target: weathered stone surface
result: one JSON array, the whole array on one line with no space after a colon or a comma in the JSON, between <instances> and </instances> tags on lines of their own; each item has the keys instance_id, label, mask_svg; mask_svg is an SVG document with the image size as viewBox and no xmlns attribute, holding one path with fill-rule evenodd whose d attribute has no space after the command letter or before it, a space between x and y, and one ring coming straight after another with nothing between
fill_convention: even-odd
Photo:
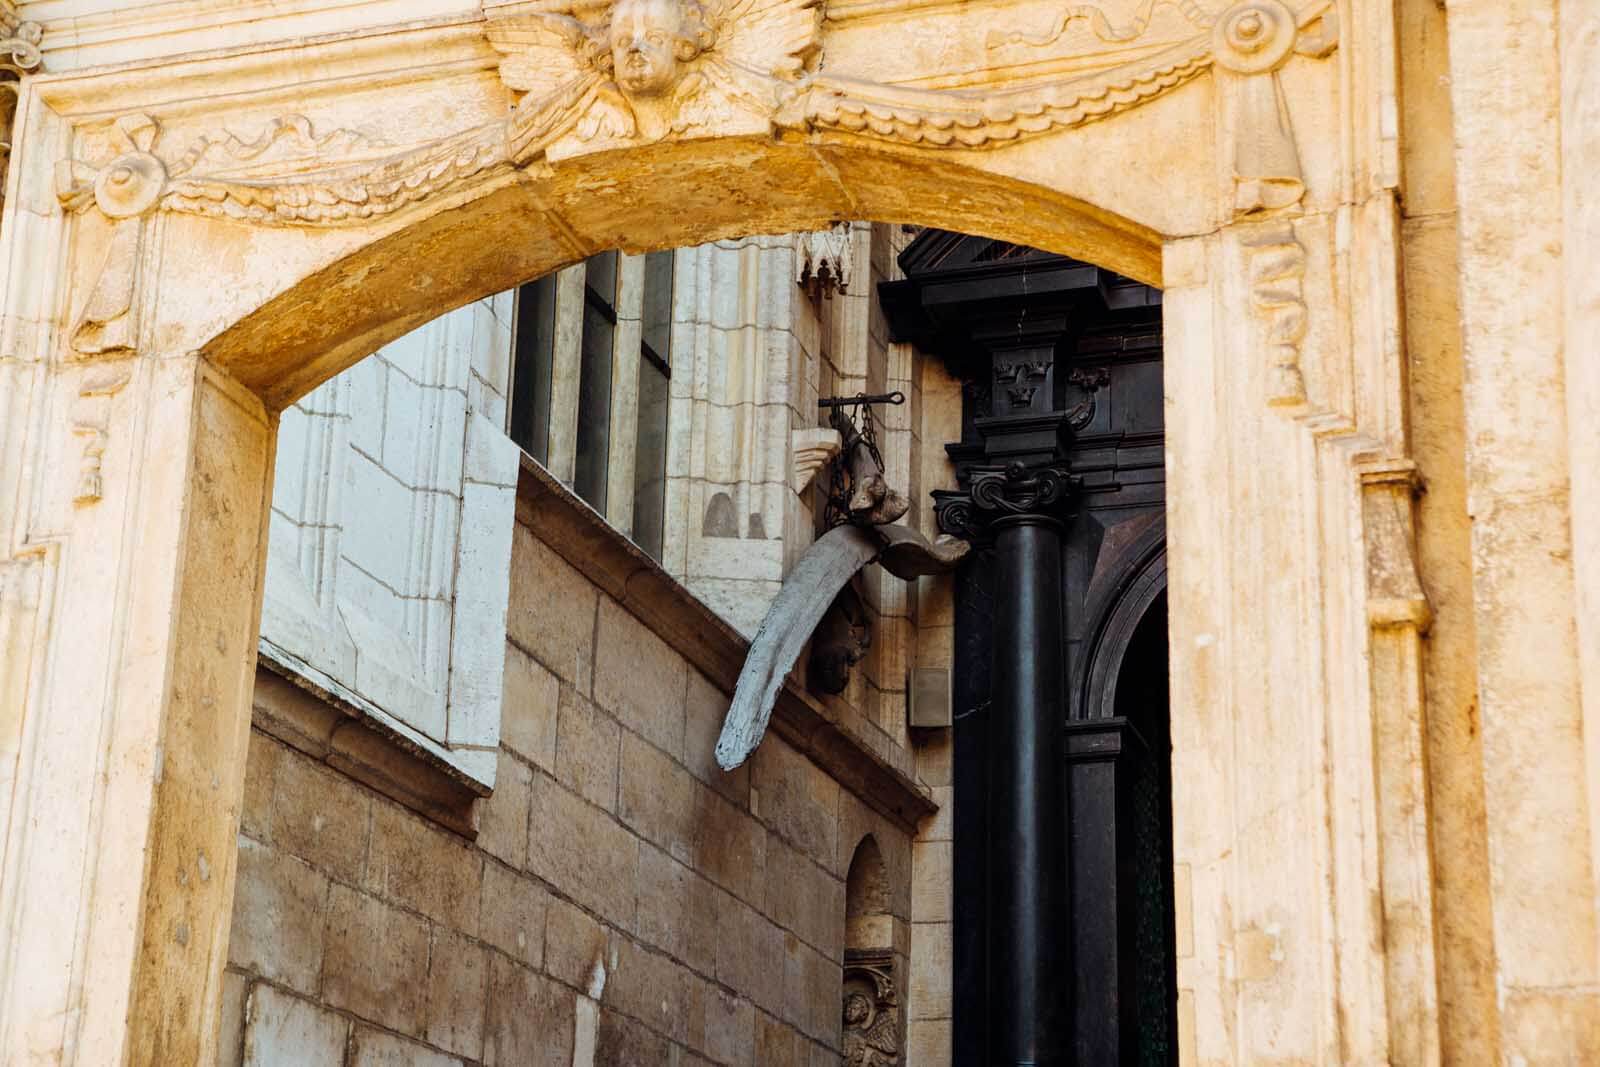
<instances>
[{"instance_id":1,"label":"weathered stone surface","mask_svg":"<svg viewBox=\"0 0 1600 1067\"><path fill-rule=\"evenodd\" d=\"M616 959L606 988L605 1003L646 1022L650 1027L680 1043L699 1047L703 1044L705 1003L709 987L683 965L627 939L619 938L614 944Z\"/></svg>"},{"instance_id":2,"label":"weathered stone surface","mask_svg":"<svg viewBox=\"0 0 1600 1067\"><path fill-rule=\"evenodd\" d=\"M511 643L507 645L504 680L502 744L544 770L554 772L555 766L560 680L529 654Z\"/></svg>"},{"instance_id":3,"label":"weathered stone surface","mask_svg":"<svg viewBox=\"0 0 1600 1067\"><path fill-rule=\"evenodd\" d=\"M842 972L839 963L830 960L791 934L786 934L784 942L784 1018L807 1035L837 1050L840 1046Z\"/></svg>"},{"instance_id":4,"label":"weathered stone surface","mask_svg":"<svg viewBox=\"0 0 1600 1067\"><path fill-rule=\"evenodd\" d=\"M584 617L593 618L598 593L579 573L520 525L515 536L507 626L508 637L518 646L583 695L591 691L593 631L581 624Z\"/></svg>"},{"instance_id":5,"label":"weathered stone surface","mask_svg":"<svg viewBox=\"0 0 1600 1067\"><path fill-rule=\"evenodd\" d=\"M483 940L511 956L536 968L543 962L548 893L540 884L494 863L486 863L484 871L482 894L480 932Z\"/></svg>"},{"instance_id":6,"label":"weathered stone surface","mask_svg":"<svg viewBox=\"0 0 1600 1067\"><path fill-rule=\"evenodd\" d=\"M767 1067L809 1067L809 1053L804 1039L796 1030L772 1016L758 1011L755 1015L754 1063Z\"/></svg>"},{"instance_id":7,"label":"weathered stone surface","mask_svg":"<svg viewBox=\"0 0 1600 1067\"><path fill-rule=\"evenodd\" d=\"M276 1067L281 1064L335 1064L343 1061L348 1027L346 1020L307 1001L281 992L268 985L257 985L251 992L246 1012L243 1061L246 1067Z\"/></svg>"},{"instance_id":8,"label":"weathered stone surface","mask_svg":"<svg viewBox=\"0 0 1600 1067\"><path fill-rule=\"evenodd\" d=\"M825 865L836 862L840 787L826 773L776 738L760 747L751 762L752 810L765 822L807 855Z\"/></svg>"},{"instance_id":9,"label":"weathered stone surface","mask_svg":"<svg viewBox=\"0 0 1600 1067\"><path fill-rule=\"evenodd\" d=\"M501 956L494 955L491 960L485 1063L490 1067L571 1067L575 993Z\"/></svg>"},{"instance_id":10,"label":"weathered stone surface","mask_svg":"<svg viewBox=\"0 0 1600 1067\"><path fill-rule=\"evenodd\" d=\"M543 774L534 775L528 870L605 918L626 928L634 924L638 842L626 829Z\"/></svg>"},{"instance_id":11,"label":"weathered stone surface","mask_svg":"<svg viewBox=\"0 0 1600 1067\"><path fill-rule=\"evenodd\" d=\"M532 771L525 765L502 750L499 754L495 791L488 799L479 802L480 828L476 843L483 851L514 867L522 867L526 864Z\"/></svg>"},{"instance_id":12,"label":"weathered stone surface","mask_svg":"<svg viewBox=\"0 0 1600 1067\"><path fill-rule=\"evenodd\" d=\"M614 713L620 721L674 757L682 758L684 730L684 697L688 671L681 656L608 597L600 602L595 651L594 697L597 703Z\"/></svg>"},{"instance_id":13,"label":"weathered stone surface","mask_svg":"<svg viewBox=\"0 0 1600 1067\"><path fill-rule=\"evenodd\" d=\"M277 761L273 781L270 840L276 846L341 880L358 881L365 871L372 803L369 793L346 778L297 753L284 751Z\"/></svg>"},{"instance_id":14,"label":"weathered stone surface","mask_svg":"<svg viewBox=\"0 0 1600 1067\"><path fill-rule=\"evenodd\" d=\"M600 1013L593 1067L631 1067L644 1064L671 1064L673 1050L667 1040L636 1021L613 1011L604 1011Z\"/></svg>"},{"instance_id":15,"label":"weathered stone surface","mask_svg":"<svg viewBox=\"0 0 1600 1067\"><path fill-rule=\"evenodd\" d=\"M552 899L547 906L545 968L548 973L574 988L588 990L595 984L603 985L612 966L607 929L582 910L560 899Z\"/></svg>"},{"instance_id":16,"label":"weathered stone surface","mask_svg":"<svg viewBox=\"0 0 1600 1067\"><path fill-rule=\"evenodd\" d=\"M733 805L709 787L701 785L697 790L695 810L698 827L692 866L708 878L749 902L762 903L765 890L765 854L767 834L761 823Z\"/></svg>"},{"instance_id":17,"label":"weathered stone surface","mask_svg":"<svg viewBox=\"0 0 1600 1067\"><path fill-rule=\"evenodd\" d=\"M349 1067L462 1067L460 1059L380 1031L357 1026L351 1040Z\"/></svg>"},{"instance_id":18,"label":"weathered stone surface","mask_svg":"<svg viewBox=\"0 0 1600 1067\"><path fill-rule=\"evenodd\" d=\"M561 692L556 754L556 775L561 784L606 811L616 811L621 731L614 718L565 685Z\"/></svg>"},{"instance_id":19,"label":"weathered stone surface","mask_svg":"<svg viewBox=\"0 0 1600 1067\"><path fill-rule=\"evenodd\" d=\"M241 836L233 915L229 945L230 965L284 984L309 996L316 993L322 964L323 918L328 899L328 880L305 863Z\"/></svg>"},{"instance_id":20,"label":"weathered stone surface","mask_svg":"<svg viewBox=\"0 0 1600 1067\"><path fill-rule=\"evenodd\" d=\"M618 816L634 831L683 862L692 861L700 828L697 819L696 797L699 787L689 772L667 755L631 732L624 731L621 740L621 777Z\"/></svg>"},{"instance_id":21,"label":"weathered stone surface","mask_svg":"<svg viewBox=\"0 0 1600 1067\"><path fill-rule=\"evenodd\" d=\"M406 1034L421 1036L424 1026L426 985L418 980L417 961L426 959L429 948L429 931L426 923L377 899L336 884L330 889L322 986L322 998L329 1004Z\"/></svg>"},{"instance_id":22,"label":"weathered stone surface","mask_svg":"<svg viewBox=\"0 0 1600 1067\"><path fill-rule=\"evenodd\" d=\"M755 1043L755 1009L747 999L731 996L719 989L713 989L706 1000L705 1039L705 1051L715 1061L737 1067L749 1067L754 1063Z\"/></svg>"},{"instance_id":23,"label":"weathered stone surface","mask_svg":"<svg viewBox=\"0 0 1600 1067\"><path fill-rule=\"evenodd\" d=\"M647 844L641 844L639 854L638 912L636 933L640 939L703 973L715 973L715 942L718 935L715 890L700 877L667 854Z\"/></svg>"},{"instance_id":24,"label":"weathered stone surface","mask_svg":"<svg viewBox=\"0 0 1600 1067\"><path fill-rule=\"evenodd\" d=\"M218 1067L239 1067L242 1059L248 985L244 976L230 970L224 974L218 1045Z\"/></svg>"},{"instance_id":25,"label":"weathered stone surface","mask_svg":"<svg viewBox=\"0 0 1600 1067\"><path fill-rule=\"evenodd\" d=\"M460 936L435 928L428 967L425 1039L431 1044L470 1059L481 1059L484 1035L484 1010L489 972L488 954L481 946Z\"/></svg>"},{"instance_id":26,"label":"weathered stone surface","mask_svg":"<svg viewBox=\"0 0 1600 1067\"><path fill-rule=\"evenodd\" d=\"M838 950L844 944L845 891L843 882L805 855L792 848L775 834L769 834L766 856L767 883L765 912L775 922L792 931L813 948L838 961Z\"/></svg>"},{"instance_id":27,"label":"weathered stone surface","mask_svg":"<svg viewBox=\"0 0 1600 1067\"><path fill-rule=\"evenodd\" d=\"M716 893L719 932L716 944L716 976L723 984L743 992L759 1007L779 1015L784 1013L783 989L784 977L784 935L782 930L745 903L724 893Z\"/></svg>"},{"instance_id":28,"label":"weathered stone surface","mask_svg":"<svg viewBox=\"0 0 1600 1067\"><path fill-rule=\"evenodd\" d=\"M731 772L722 770L715 759L715 744L731 699L696 670L689 673L685 715L684 764L699 779L722 793L737 805L743 806L749 801L749 766L747 762Z\"/></svg>"},{"instance_id":29,"label":"weathered stone surface","mask_svg":"<svg viewBox=\"0 0 1600 1067\"><path fill-rule=\"evenodd\" d=\"M447 835L413 813L388 803L375 803L373 813L373 831L365 884L370 891L409 907L468 935L477 932L483 858L451 835Z\"/></svg>"}]
</instances>

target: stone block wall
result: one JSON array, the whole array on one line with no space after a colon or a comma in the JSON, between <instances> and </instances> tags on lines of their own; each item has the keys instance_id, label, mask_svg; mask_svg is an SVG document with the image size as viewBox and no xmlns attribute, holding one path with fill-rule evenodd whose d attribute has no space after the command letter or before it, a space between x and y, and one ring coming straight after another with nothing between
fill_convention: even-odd
<instances>
[{"instance_id":1,"label":"stone block wall","mask_svg":"<svg viewBox=\"0 0 1600 1067\"><path fill-rule=\"evenodd\" d=\"M479 834L472 843L258 728L251 738L223 1016L223 1064L627 1065L706 1064L812 1067L840 1062L845 877L859 841L873 834L888 868L897 968L906 975L912 949L910 836L774 735L745 768L721 774L711 754L727 698L677 652L520 524L514 538L501 745L495 791L479 805Z\"/></svg>"}]
</instances>

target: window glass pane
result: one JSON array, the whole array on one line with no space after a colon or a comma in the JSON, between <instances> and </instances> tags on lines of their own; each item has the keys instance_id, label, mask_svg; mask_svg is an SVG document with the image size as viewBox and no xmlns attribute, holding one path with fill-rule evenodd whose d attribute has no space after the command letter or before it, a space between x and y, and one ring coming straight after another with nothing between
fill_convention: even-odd
<instances>
[{"instance_id":1,"label":"window glass pane","mask_svg":"<svg viewBox=\"0 0 1600 1067\"><path fill-rule=\"evenodd\" d=\"M548 461L551 393L555 323L555 275L550 275L520 287L518 294L509 434L518 445L542 463Z\"/></svg>"},{"instance_id":2,"label":"window glass pane","mask_svg":"<svg viewBox=\"0 0 1600 1067\"><path fill-rule=\"evenodd\" d=\"M606 506L610 429L610 411L615 315L611 301L615 298L615 253L609 253L589 260L583 314L574 490L595 509L604 513ZM600 292L591 286L597 280L606 284L609 275L609 289ZM610 270L596 267L597 260L610 260Z\"/></svg>"},{"instance_id":3,"label":"window glass pane","mask_svg":"<svg viewBox=\"0 0 1600 1067\"><path fill-rule=\"evenodd\" d=\"M641 354L640 361L633 514L633 538L636 544L659 562L663 551L665 485L669 396L669 377L648 355Z\"/></svg>"},{"instance_id":4,"label":"window glass pane","mask_svg":"<svg viewBox=\"0 0 1600 1067\"><path fill-rule=\"evenodd\" d=\"M663 365L670 367L670 348L673 302L673 273L675 253L671 251L650 253L646 258L644 274L643 343Z\"/></svg>"}]
</instances>

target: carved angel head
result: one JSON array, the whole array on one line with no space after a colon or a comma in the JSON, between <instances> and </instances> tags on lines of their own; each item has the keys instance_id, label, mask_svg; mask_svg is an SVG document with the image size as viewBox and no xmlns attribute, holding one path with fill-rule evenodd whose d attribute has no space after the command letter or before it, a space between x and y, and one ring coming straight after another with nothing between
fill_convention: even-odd
<instances>
[{"instance_id":1,"label":"carved angel head","mask_svg":"<svg viewBox=\"0 0 1600 1067\"><path fill-rule=\"evenodd\" d=\"M676 84L681 74L681 67L711 48L715 42L715 33L701 4L696 0L619 0L612 10L606 32L614 80L623 91L635 96L657 96L665 93Z\"/></svg>"}]
</instances>

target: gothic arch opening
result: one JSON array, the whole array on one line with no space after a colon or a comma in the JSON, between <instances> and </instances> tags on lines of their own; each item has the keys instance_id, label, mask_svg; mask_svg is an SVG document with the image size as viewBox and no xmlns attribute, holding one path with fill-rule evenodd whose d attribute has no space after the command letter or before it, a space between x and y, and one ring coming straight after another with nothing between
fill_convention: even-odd
<instances>
[{"instance_id":1,"label":"gothic arch opening","mask_svg":"<svg viewBox=\"0 0 1600 1067\"><path fill-rule=\"evenodd\" d=\"M869 833L858 845L849 867L846 882L846 929L842 1000L842 1018L844 1062L852 1067L892 1067L901 1063L905 1024L900 1001L902 965L894 950L895 919L891 910L893 894L886 865L875 837Z\"/></svg>"}]
</instances>

